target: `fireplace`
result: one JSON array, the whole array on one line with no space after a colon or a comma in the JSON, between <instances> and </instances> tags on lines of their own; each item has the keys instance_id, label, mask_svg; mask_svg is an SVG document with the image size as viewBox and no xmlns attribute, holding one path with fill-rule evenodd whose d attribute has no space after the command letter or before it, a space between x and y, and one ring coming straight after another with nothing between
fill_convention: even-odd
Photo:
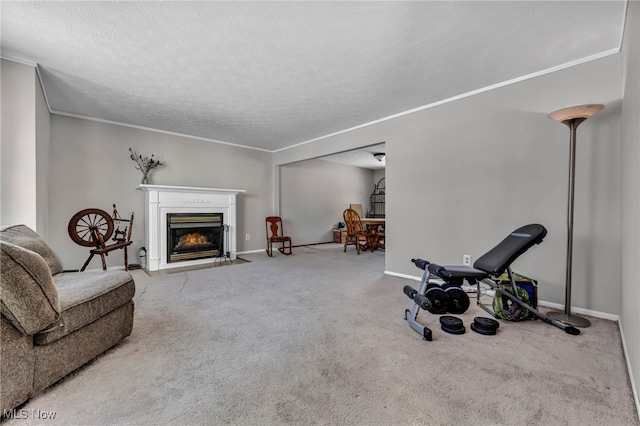
<instances>
[{"instance_id":1,"label":"fireplace","mask_svg":"<svg viewBox=\"0 0 640 426\"><path fill-rule=\"evenodd\" d=\"M198 259L217 257L224 257L224 230L222 213L168 213L167 218L167 261L170 263Z\"/></svg>"},{"instance_id":2,"label":"fireplace","mask_svg":"<svg viewBox=\"0 0 640 426\"><path fill-rule=\"evenodd\" d=\"M147 250L147 270L152 271L189 266L202 265L217 262L222 257L232 260L236 258L237 221L236 216L236 195L246 192L243 190L142 184L137 188L145 193L145 246Z\"/></svg>"}]
</instances>

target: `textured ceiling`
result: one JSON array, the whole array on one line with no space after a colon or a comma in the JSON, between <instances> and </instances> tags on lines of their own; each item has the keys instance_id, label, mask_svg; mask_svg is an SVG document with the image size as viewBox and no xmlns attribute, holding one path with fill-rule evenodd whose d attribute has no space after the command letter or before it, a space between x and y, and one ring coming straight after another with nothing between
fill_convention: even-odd
<instances>
[{"instance_id":1,"label":"textured ceiling","mask_svg":"<svg viewBox=\"0 0 640 426\"><path fill-rule=\"evenodd\" d=\"M388 2L2 2L1 50L4 57L38 64L51 111L82 116L199 137L272 151L297 144L499 83L619 49L626 2L607 1Z\"/></svg>"},{"instance_id":2,"label":"textured ceiling","mask_svg":"<svg viewBox=\"0 0 640 426\"><path fill-rule=\"evenodd\" d=\"M361 149L352 150L339 153L322 157L322 160L328 161L340 164L363 168L373 170L380 170L385 169L386 163L386 159L379 160L372 156L376 153L385 153L386 143L382 143L373 146L369 146Z\"/></svg>"}]
</instances>

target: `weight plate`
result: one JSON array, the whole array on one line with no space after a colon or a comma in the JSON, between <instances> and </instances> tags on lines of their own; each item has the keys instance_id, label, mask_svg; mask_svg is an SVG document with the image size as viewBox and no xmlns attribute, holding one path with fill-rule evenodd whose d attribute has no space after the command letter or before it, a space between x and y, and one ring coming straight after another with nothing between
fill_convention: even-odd
<instances>
[{"instance_id":1,"label":"weight plate","mask_svg":"<svg viewBox=\"0 0 640 426\"><path fill-rule=\"evenodd\" d=\"M472 323L470 326L471 329L476 332L483 335L494 335L496 334L496 330L494 329L486 329L479 327L477 327L475 323Z\"/></svg>"},{"instance_id":2,"label":"weight plate","mask_svg":"<svg viewBox=\"0 0 640 426\"><path fill-rule=\"evenodd\" d=\"M446 332L451 334L458 335L463 334L467 331L466 330L464 326L462 326L458 328L451 328L444 326L446 325L441 325L441 329Z\"/></svg>"},{"instance_id":3,"label":"weight plate","mask_svg":"<svg viewBox=\"0 0 640 426\"><path fill-rule=\"evenodd\" d=\"M426 288L427 290L433 288L440 288L440 285L436 283L431 283L427 284Z\"/></svg>"},{"instance_id":4,"label":"weight plate","mask_svg":"<svg viewBox=\"0 0 640 426\"><path fill-rule=\"evenodd\" d=\"M493 319L484 317L476 317L474 318L474 322L478 328L479 327L486 329L495 329L499 328L499 322Z\"/></svg>"},{"instance_id":5,"label":"weight plate","mask_svg":"<svg viewBox=\"0 0 640 426\"><path fill-rule=\"evenodd\" d=\"M440 323L441 325L451 329L458 329L462 327L463 327L463 321L459 318L452 316L445 315L440 317Z\"/></svg>"},{"instance_id":6,"label":"weight plate","mask_svg":"<svg viewBox=\"0 0 640 426\"><path fill-rule=\"evenodd\" d=\"M462 314L469 308L470 304L470 300L466 292L459 287L449 287L445 291L449 297L449 305L447 309L449 313L456 314Z\"/></svg>"},{"instance_id":7,"label":"weight plate","mask_svg":"<svg viewBox=\"0 0 640 426\"><path fill-rule=\"evenodd\" d=\"M425 297L431 301L432 305L429 311L434 314L442 314L446 312L449 306L450 296L443 290L439 286L428 289L425 293Z\"/></svg>"},{"instance_id":8,"label":"weight plate","mask_svg":"<svg viewBox=\"0 0 640 426\"><path fill-rule=\"evenodd\" d=\"M440 286L445 290L452 287L458 287L460 286L454 283L449 282L445 282Z\"/></svg>"}]
</instances>

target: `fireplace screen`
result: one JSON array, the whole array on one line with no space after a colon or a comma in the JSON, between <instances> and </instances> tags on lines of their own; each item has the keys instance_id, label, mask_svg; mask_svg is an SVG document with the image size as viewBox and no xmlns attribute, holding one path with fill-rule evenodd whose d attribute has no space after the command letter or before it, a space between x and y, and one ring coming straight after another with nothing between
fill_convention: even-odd
<instances>
[{"instance_id":1,"label":"fireplace screen","mask_svg":"<svg viewBox=\"0 0 640 426\"><path fill-rule=\"evenodd\" d=\"M174 262L223 256L224 250L223 244L224 240L223 213L175 213L167 215L167 248L168 254L167 258L168 262Z\"/></svg>"}]
</instances>

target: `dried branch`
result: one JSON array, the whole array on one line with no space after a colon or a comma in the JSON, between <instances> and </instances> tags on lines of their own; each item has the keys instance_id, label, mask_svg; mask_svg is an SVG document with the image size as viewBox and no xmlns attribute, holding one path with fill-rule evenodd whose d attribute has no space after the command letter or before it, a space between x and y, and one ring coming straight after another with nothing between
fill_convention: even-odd
<instances>
[{"instance_id":1,"label":"dried branch","mask_svg":"<svg viewBox=\"0 0 640 426\"><path fill-rule=\"evenodd\" d=\"M146 183L150 171L155 168L164 165L164 163L154 159L154 155L152 153L151 157L144 157L141 155L137 154L137 152L130 147L129 149L130 155L130 159L134 161L136 164L135 168L143 173L143 183Z\"/></svg>"},{"instance_id":2,"label":"dried branch","mask_svg":"<svg viewBox=\"0 0 640 426\"><path fill-rule=\"evenodd\" d=\"M152 153L151 157L143 157L139 155L131 148L129 148L130 154L130 158L138 164L134 167L144 173L148 173L152 169L164 165L164 163L154 159L154 155Z\"/></svg>"}]
</instances>

